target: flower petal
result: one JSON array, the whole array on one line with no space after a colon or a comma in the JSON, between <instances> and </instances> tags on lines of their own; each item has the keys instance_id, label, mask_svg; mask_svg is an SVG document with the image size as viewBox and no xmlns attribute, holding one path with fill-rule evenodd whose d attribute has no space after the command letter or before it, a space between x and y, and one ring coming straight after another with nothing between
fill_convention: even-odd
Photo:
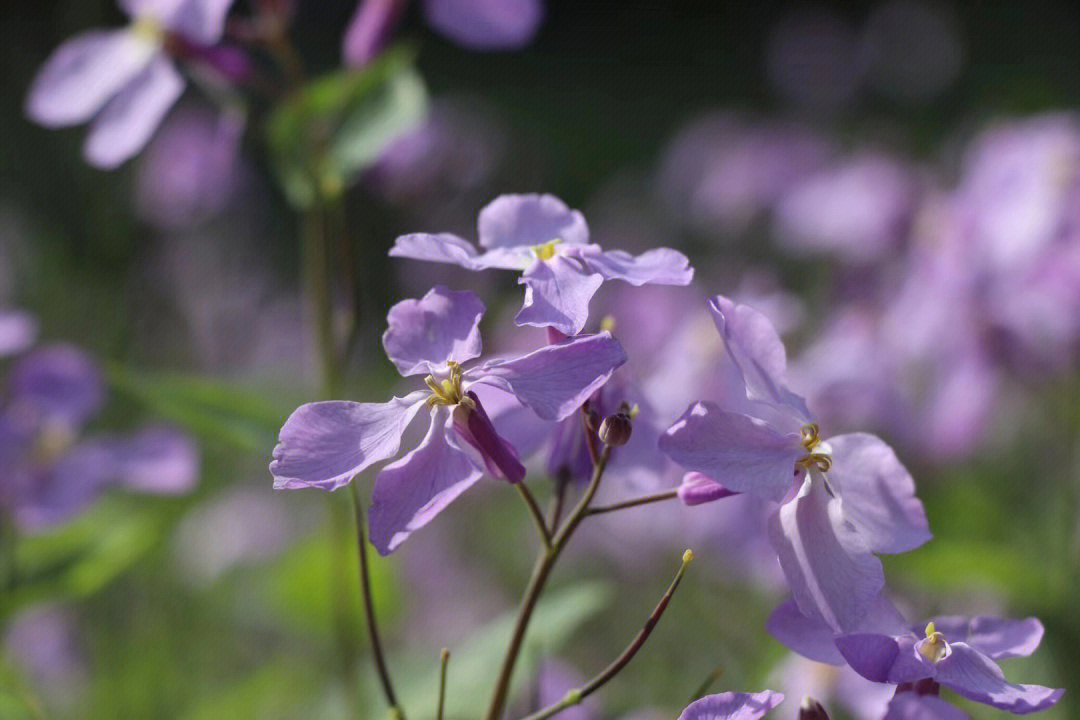
<instances>
[{"instance_id":1,"label":"flower petal","mask_svg":"<svg viewBox=\"0 0 1080 720\"><path fill-rule=\"evenodd\" d=\"M598 334L576 337L555 345L549 345L526 355L513 359L492 361L465 373L477 382L490 382L515 394L520 401L528 406L541 418L547 420L561 420L577 410L589 396L605 384L615 369L626 362L627 357L620 344L607 331Z\"/></svg>"},{"instance_id":2,"label":"flower petal","mask_svg":"<svg viewBox=\"0 0 1080 720\"><path fill-rule=\"evenodd\" d=\"M218 42L223 35L227 13L234 0L119 0L120 5L132 19L150 18L188 39L206 45L212 45Z\"/></svg>"},{"instance_id":3,"label":"flower petal","mask_svg":"<svg viewBox=\"0 0 1080 720\"><path fill-rule=\"evenodd\" d=\"M777 409L790 414L798 421L803 423L811 421L811 416L803 398L791 392L785 384L786 354L784 346L771 322L762 314L749 306L737 304L725 297L717 295L710 299L709 304L716 326L732 359L741 372L749 399L765 403Z\"/></svg>"},{"instance_id":4,"label":"flower petal","mask_svg":"<svg viewBox=\"0 0 1080 720\"><path fill-rule=\"evenodd\" d=\"M199 451L188 436L169 428L149 428L114 443L113 448L118 469L118 480L130 489L151 493L177 494L191 491L198 480L199 472Z\"/></svg>"},{"instance_id":5,"label":"flower petal","mask_svg":"<svg viewBox=\"0 0 1080 720\"><path fill-rule=\"evenodd\" d=\"M689 285L693 278L694 271L685 255L670 248L656 248L636 256L620 250L602 251L596 245L583 248L578 256L585 262L589 269L602 275L605 280L621 280L636 286L651 284L674 285Z\"/></svg>"},{"instance_id":6,"label":"flower petal","mask_svg":"<svg viewBox=\"0 0 1080 720\"><path fill-rule=\"evenodd\" d=\"M844 520L840 500L830 497L816 470L812 470L795 500L783 505L769 521L769 533L771 541L800 611L812 619L820 619L840 633L854 630L875 605L884 586L884 578L881 564L852 526Z\"/></svg>"},{"instance_id":7,"label":"flower petal","mask_svg":"<svg viewBox=\"0 0 1080 720\"><path fill-rule=\"evenodd\" d=\"M1031 617L1021 620L984 616L978 616L971 619L966 642L978 651L995 660L1031 655L1038 648L1044 633L1043 625L1037 618Z\"/></svg>"},{"instance_id":8,"label":"flower petal","mask_svg":"<svg viewBox=\"0 0 1080 720\"><path fill-rule=\"evenodd\" d=\"M432 234L424 233L413 233L397 237L388 254L392 257L400 257L420 260L455 264L468 269L476 269L474 262L478 252L473 245L460 237L447 233Z\"/></svg>"},{"instance_id":9,"label":"flower petal","mask_svg":"<svg viewBox=\"0 0 1080 720\"><path fill-rule=\"evenodd\" d=\"M795 463L804 452L796 435L779 433L763 421L742 414L726 412L713 403L699 402L691 406L662 436L659 443L660 450L681 466L714 479L730 490L738 492L752 492L777 501L793 486Z\"/></svg>"},{"instance_id":10,"label":"flower petal","mask_svg":"<svg viewBox=\"0 0 1080 720\"><path fill-rule=\"evenodd\" d=\"M403 376L445 371L447 361L464 362L481 354L481 342L479 323L485 311L483 303L471 291L453 292L442 286L435 286L421 299L408 299L395 304L388 313L388 327L383 336L383 345L388 356Z\"/></svg>"},{"instance_id":11,"label":"flower petal","mask_svg":"<svg viewBox=\"0 0 1080 720\"><path fill-rule=\"evenodd\" d=\"M88 441L78 444L60 458L53 467L33 473L28 492L20 498L13 512L16 524L25 532L35 532L69 519L93 503L116 476L116 467L113 453L103 441Z\"/></svg>"},{"instance_id":12,"label":"flower petal","mask_svg":"<svg viewBox=\"0 0 1080 720\"><path fill-rule=\"evenodd\" d=\"M898 637L877 633L852 633L835 638L835 645L848 664L855 672L871 681L896 684L911 682L934 676L934 666L920 657L914 649L916 642L915 636L907 635Z\"/></svg>"},{"instance_id":13,"label":"flower petal","mask_svg":"<svg viewBox=\"0 0 1080 720\"><path fill-rule=\"evenodd\" d=\"M1044 710L1057 703L1064 691L1036 685L1020 685L1006 681L1000 668L990 659L965 643L950 643L951 653L936 664L936 681L970 700L987 704L1002 710L1020 714Z\"/></svg>"},{"instance_id":14,"label":"flower petal","mask_svg":"<svg viewBox=\"0 0 1080 720\"><path fill-rule=\"evenodd\" d=\"M37 348L16 361L7 378L9 420L17 426L36 426L41 423L60 424L67 430L76 430L100 410L105 400L105 382L100 368L86 353L72 345L56 344Z\"/></svg>"},{"instance_id":15,"label":"flower petal","mask_svg":"<svg viewBox=\"0 0 1080 720\"><path fill-rule=\"evenodd\" d=\"M293 489L311 487L333 490L348 484L352 477L374 463L393 456L399 449L401 435L429 394L425 391L418 391L401 398L395 398L386 403L359 403L344 401L317 402L303 405L295 410L282 428L270 467L276 489Z\"/></svg>"},{"instance_id":16,"label":"flower petal","mask_svg":"<svg viewBox=\"0 0 1080 720\"><path fill-rule=\"evenodd\" d=\"M26 102L26 113L36 122L52 127L71 125L87 121L102 108L109 99L147 67L158 51L158 45L138 36L126 29L110 31L91 31L75 36L57 48L38 72L31 85Z\"/></svg>"},{"instance_id":17,"label":"flower petal","mask_svg":"<svg viewBox=\"0 0 1080 720\"><path fill-rule=\"evenodd\" d=\"M939 697L932 695L921 695L914 692L899 692L890 701L883 720L970 720L969 716L963 711Z\"/></svg>"},{"instance_id":18,"label":"flower petal","mask_svg":"<svg viewBox=\"0 0 1080 720\"><path fill-rule=\"evenodd\" d=\"M916 495L914 480L888 445L874 435L858 433L828 438L833 464L827 475L830 484L841 499L844 518L853 524L872 551L878 553L900 553L916 549L931 538L924 509Z\"/></svg>"},{"instance_id":19,"label":"flower petal","mask_svg":"<svg viewBox=\"0 0 1080 720\"><path fill-rule=\"evenodd\" d=\"M730 692L707 696L693 702L683 710L677 720L759 720L784 700L784 696L779 693L767 690L753 694Z\"/></svg>"},{"instance_id":20,"label":"flower petal","mask_svg":"<svg viewBox=\"0 0 1080 720\"><path fill-rule=\"evenodd\" d=\"M812 620L800 612L794 600L789 599L776 608L770 616L766 624L767 631L788 648L805 657L815 661L833 665L843 665L845 661L834 643L835 631L821 620Z\"/></svg>"},{"instance_id":21,"label":"flower petal","mask_svg":"<svg viewBox=\"0 0 1080 720\"><path fill-rule=\"evenodd\" d=\"M580 245L588 243L588 227L580 211L570 209L560 199L548 194L501 195L483 208L478 216L478 236L480 246L485 248L508 247L530 247L544 244L557 240L570 245Z\"/></svg>"},{"instance_id":22,"label":"flower petal","mask_svg":"<svg viewBox=\"0 0 1080 720\"><path fill-rule=\"evenodd\" d=\"M84 148L85 159L94 166L109 169L117 166L140 151L149 140L168 111L183 93L185 82L170 60L163 56L158 56L148 66L113 97L92 124Z\"/></svg>"},{"instance_id":23,"label":"flower petal","mask_svg":"<svg viewBox=\"0 0 1080 720\"><path fill-rule=\"evenodd\" d=\"M360 0L344 34L342 52L346 67L359 68L366 64L379 54L390 40L407 5L404 0Z\"/></svg>"},{"instance_id":24,"label":"flower petal","mask_svg":"<svg viewBox=\"0 0 1080 720\"><path fill-rule=\"evenodd\" d=\"M518 282L527 285L523 306L515 318L516 324L540 327L552 327L569 336L578 334L584 327L587 320L590 300L603 282L603 276L589 271L579 260L557 255L549 260L534 262L522 275Z\"/></svg>"},{"instance_id":25,"label":"flower petal","mask_svg":"<svg viewBox=\"0 0 1080 720\"><path fill-rule=\"evenodd\" d=\"M412 532L424 526L463 492L484 475L465 452L449 442L451 417L447 408L441 407L431 414L431 423L426 436L419 446L399 460L385 467L377 476L369 515L371 541L381 554L388 554L398 547Z\"/></svg>"},{"instance_id":26,"label":"flower petal","mask_svg":"<svg viewBox=\"0 0 1080 720\"><path fill-rule=\"evenodd\" d=\"M0 311L0 358L19 353L30 347L37 338L38 328L36 320L29 313L18 310L6 309Z\"/></svg>"},{"instance_id":27,"label":"flower petal","mask_svg":"<svg viewBox=\"0 0 1080 720\"><path fill-rule=\"evenodd\" d=\"M682 482L676 491L679 499L687 506L694 506L733 496L737 494L703 474L698 472L689 472L684 475Z\"/></svg>"},{"instance_id":28,"label":"flower petal","mask_svg":"<svg viewBox=\"0 0 1080 720\"><path fill-rule=\"evenodd\" d=\"M436 30L454 42L474 50L497 50L518 48L528 44L538 31L544 16L544 3L540 0L425 0L423 7L427 21Z\"/></svg>"}]
</instances>

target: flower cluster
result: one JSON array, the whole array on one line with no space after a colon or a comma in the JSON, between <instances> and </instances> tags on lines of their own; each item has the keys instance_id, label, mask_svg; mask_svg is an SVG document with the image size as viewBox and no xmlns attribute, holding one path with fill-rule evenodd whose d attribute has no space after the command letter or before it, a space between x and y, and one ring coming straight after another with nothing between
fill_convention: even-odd
<instances>
[{"instance_id":1,"label":"flower cluster","mask_svg":"<svg viewBox=\"0 0 1080 720\"><path fill-rule=\"evenodd\" d=\"M914 481L892 449L876 435L855 432L825 438L807 403L789 384L785 348L775 328L761 312L723 296L712 296L707 305L725 352L721 397L695 400L678 418L664 424L638 387L646 378L635 375L609 321L597 333L585 333L591 300L605 280L620 279L633 285L688 285L694 273L684 255L662 247L637 256L592 245L583 215L548 195L501 196L480 212L478 234L482 253L462 238L446 234L408 234L396 240L391 256L452 263L471 270L516 269L527 291L516 324L546 328L548 344L525 354L474 362L482 353L478 327L485 308L476 295L436 286L421 299L401 301L390 310L382 347L402 376L423 376L426 387L384 403L318 402L299 407L283 426L270 468L277 488L339 489L368 467L397 455L405 431L422 408L429 414L428 430L417 447L376 474L370 511L371 541L381 553L391 552L485 474L517 485L530 505L546 546L529 592L538 592L571 533L586 516L674 498L701 513L736 495L755 496L768 507L768 536L793 597L771 616L768 630L795 651L815 661L848 666L867 680L897 686L886 717L913 717L918 712L954 713L937 692L942 685L967 698L1021 714L1055 705L1063 691L1008 683L993 660L1032 653L1043 633L1038 620L936 618L921 640L888 599L879 554L909 552L932 538ZM685 469L681 484L662 493L609 506L592 504L608 462L622 474L663 476L668 460ZM770 690L757 694L724 693L695 700L681 715L686 720L761 718L784 699ZM557 509L550 523L537 510L525 482L532 457L541 457L560 499L573 479L583 482L579 504L560 527ZM578 702L609 679L604 674L535 716L545 717ZM519 647L512 642L489 717L499 714ZM653 616L658 619L693 555L688 550L678 575ZM820 704L804 701L800 718L828 718ZM528 595L520 622L526 623L536 596ZM628 651L632 657L652 625Z\"/></svg>"}]
</instances>

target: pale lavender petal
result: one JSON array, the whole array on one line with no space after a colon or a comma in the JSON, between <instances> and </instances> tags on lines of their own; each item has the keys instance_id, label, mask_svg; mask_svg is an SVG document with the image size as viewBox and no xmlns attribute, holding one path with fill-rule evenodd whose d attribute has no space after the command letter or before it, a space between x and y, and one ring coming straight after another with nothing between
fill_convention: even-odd
<instances>
[{"instance_id":1,"label":"pale lavender petal","mask_svg":"<svg viewBox=\"0 0 1080 720\"><path fill-rule=\"evenodd\" d=\"M1022 714L1044 710L1056 704L1063 694L1063 690L1034 685L1024 685L1011 683L1005 680L1002 671L994 662L965 643L950 643L951 653L936 664L936 681L966 698L1017 714Z\"/></svg>"},{"instance_id":2,"label":"pale lavender petal","mask_svg":"<svg viewBox=\"0 0 1080 720\"><path fill-rule=\"evenodd\" d=\"M805 657L815 661L833 665L843 665L845 661L834 643L835 633L832 628L819 619L812 620L800 612L796 603L789 599L775 609L766 623L767 631L788 648Z\"/></svg>"},{"instance_id":3,"label":"pale lavender petal","mask_svg":"<svg viewBox=\"0 0 1080 720\"><path fill-rule=\"evenodd\" d=\"M536 260L529 249L498 248L478 255L476 249L472 244L457 236L446 233L436 234L414 233L398 237L389 252L389 256L414 259L419 260L454 264L470 270L501 269L523 270Z\"/></svg>"},{"instance_id":4,"label":"pale lavender petal","mask_svg":"<svg viewBox=\"0 0 1080 720\"><path fill-rule=\"evenodd\" d=\"M294 411L282 428L270 467L276 489L293 489L311 487L333 490L348 484L352 477L374 463L391 457L398 452L402 434L428 396L428 391L418 391L401 398L395 398L386 403L359 403L344 401L319 402L302 405Z\"/></svg>"},{"instance_id":5,"label":"pale lavender petal","mask_svg":"<svg viewBox=\"0 0 1080 720\"><path fill-rule=\"evenodd\" d=\"M72 345L57 344L38 348L17 360L7 378L7 411L10 420L18 425L36 426L40 422L61 424L72 430L78 428L98 412L105 400L105 381L100 368L87 354Z\"/></svg>"},{"instance_id":6,"label":"pale lavender petal","mask_svg":"<svg viewBox=\"0 0 1080 720\"><path fill-rule=\"evenodd\" d=\"M607 280L621 280L636 286L651 284L676 285L680 286L690 284L694 275L694 271L685 255L669 248L656 248L636 256L620 250L602 251L594 245L582 249L578 256L585 262L589 269L600 274Z\"/></svg>"},{"instance_id":7,"label":"pale lavender petal","mask_svg":"<svg viewBox=\"0 0 1080 720\"><path fill-rule=\"evenodd\" d=\"M144 71L134 78L112 98L92 124L84 148L84 154L88 162L98 167L109 169L117 166L137 153L144 147L168 111L183 93L185 81L169 59L158 55Z\"/></svg>"},{"instance_id":8,"label":"pale lavender petal","mask_svg":"<svg viewBox=\"0 0 1080 720\"><path fill-rule=\"evenodd\" d=\"M0 357L16 354L30 347L36 339L38 328L36 320L28 313L17 310L0 310Z\"/></svg>"},{"instance_id":9,"label":"pale lavender petal","mask_svg":"<svg viewBox=\"0 0 1080 720\"><path fill-rule=\"evenodd\" d=\"M914 636L908 635L897 637L875 633L854 633L837 637L835 643L838 650L850 667L863 677L875 682L898 684L917 681L934 675L934 666L922 658L915 650L916 640Z\"/></svg>"},{"instance_id":10,"label":"pale lavender petal","mask_svg":"<svg viewBox=\"0 0 1080 720\"><path fill-rule=\"evenodd\" d=\"M485 248L508 247L531 247L545 244L556 240L572 245L582 245L588 242L588 227L580 211L570 209L559 199L551 195L526 194L522 195L501 195L482 209L478 219L478 236L480 245Z\"/></svg>"},{"instance_id":11,"label":"pale lavender petal","mask_svg":"<svg viewBox=\"0 0 1080 720\"><path fill-rule=\"evenodd\" d=\"M695 701L686 707L677 720L759 720L784 700L784 696L779 693L767 690L753 694L730 692L707 696Z\"/></svg>"},{"instance_id":12,"label":"pale lavender petal","mask_svg":"<svg viewBox=\"0 0 1080 720\"><path fill-rule=\"evenodd\" d=\"M958 708L937 696L917 694L913 692L901 692L896 694L890 702L883 720L970 720L969 716Z\"/></svg>"},{"instance_id":13,"label":"pale lavender petal","mask_svg":"<svg viewBox=\"0 0 1080 720\"><path fill-rule=\"evenodd\" d=\"M779 433L765 422L742 414L723 411L714 403L700 402L691 406L662 436L659 443L660 450L681 466L714 479L728 489L738 492L752 492L778 501L791 489L795 478L795 463L804 452L797 435Z\"/></svg>"},{"instance_id":14,"label":"pale lavender petal","mask_svg":"<svg viewBox=\"0 0 1080 720\"><path fill-rule=\"evenodd\" d=\"M469 291L456 292L438 285L427 292L422 299L408 299L395 304L388 313L388 327L383 336L383 345L389 358L404 376L445 371L447 361L462 363L481 354L481 342L479 323L485 311L483 303Z\"/></svg>"},{"instance_id":15,"label":"pale lavender petal","mask_svg":"<svg viewBox=\"0 0 1080 720\"><path fill-rule=\"evenodd\" d=\"M783 505L769 521L769 536L800 612L813 619L820 619L839 632L853 631L875 605L884 586L884 578L881 563L870 551L855 529L844 520L840 501L829 496L822 481L813 470L795 500Z\"/></svg>"},{"instance_id":16,"label":"pale lavender petal","mask_svg":"<svg viewBox=\"0 0 1080 720\"><path fill-rule=\"evenodd\" d=\"M889 446L872 434L856 433L829 438L828 442L833 464L827 476L830 484L841 499L844 518L853 524L872 552L879 553L900 553L916 549L931 538L923 505L916 496L914 480Z\"/></svg>"},{"instance_id":17,"label":"pale lavender petal","mask_svg":"<svg viewBox=\"0 0 1080 720\"><path fill-rule=\"evenodd\" d=\"M1031 655L1038 648L1044 633L1043 625L1037 618L1031 617L1020 620L983 616L978 616L971 619L966 642L978 651L995 660Z\"/></svg>"},{"instance_id":18,"label":"pale lavender petal","mask_svg":"<svg viewBox=\"0 0 1080 720\"><path fill-rule=\"evenodd\" d=\"M811 416L803 398L791 392L786 385L786 352L784 346L771 322L763 315L749 306L737 304L725 297L717 295L710 299L709 304L717 328L731 357L742 374L748 398L768 404L778 409L792 414L801 422L810 422Z\"/></svg>"},{"instance_id":19,"label":"pale lavender petal","mask_svg":"<svg viewBox=\"0 0 1080 720\"><path fill-rule=\"evenodd\" d=\"M515 318L516 324L540 327L552 327L567 335L575 335L583 329L588 318L589 302L602 283L604 278L599 274L590 272L579 260L557 255L553 259L536 262L524 272L519 282L527 286L523 306Z\"/></svg>"},{"instance_id":20,"label":"pale lavender petal","mask_svg":"<svg viewBox=\"0 0 1080 720\"><path fill-rule=\"evenodd\" d=\"M682 482L677 489L678 498L687 506L693 506L710 502L739 494L730 490L700 472L689 472L684 475Z\"/></svg>"},{"instance_id":21,"label":"pale lavender petal","mask_svg":"<svg viewBox=\"0 0 1080 720\"><path fill-rule=\"evenodd\" d=\"M119 0L120 6L134 19L152 19L185 38L206 45L216 44L223 35L227 13L234 0Z\"/></svg>"},{"instance_id":22,"label":"pale lavender petal","mask_svg":"<svg viewBox=\"0 0 1080 720\"><path fill-rule=\"evenodd\" d=\"M87 121L102 108L109 99L147 67L158 51L158 45L126 30L92 31L81 34L63 43L49 58L33 80L26 100L26 112L34 121L50 127L72 125Z\"/></svg>"},{"instance_id":23,"label":"pale lavender petal","mask_svg":"<svg viewBox=\"0 0 1080 720\"><path fill-rule=\"evenodd\" d=\"M200 460L198 449L189 437L182 433L168 428L149 428L114 443L113 448L120 482L128 488L147 493L178 494L190 491L198 481Z\"/></svg>"},{"instance_id":24,"label":"pale lavender petal","mask_svg":"<svg viewBox=\"0 0 1080 720\"><path fill-rule=\"evenodd\" d=\"M451 418L448 408L441 407L431 414L431 423L426 436L419 446L399 460L385 467L377 476L369 515L371 542L381 554L388 554L398 547L411 533L427 524L464 491L482 477L483 472L465 452L449 442Z\"/></svg>"},{"instance_id":25,"label":"pale lavender petal","mask_svg":"<svg viewBox=\"0 0 1080 720\"><path fill-rule=\"evenodd\" d=\"M404 0L361 0L346 30L343 41L343 55L346 66L355 68L363 66L379 54L389 41L407 4Z\"/></svg>"},{"instance_id":26,"label":"pale lavender petal","mask_svg":"<svg viewBox=\"0 0 1080 720\"><path fill-rule=\"evenodd\" d=\"M473 50L499 50L519 48L529 43L538 31L544 16L544 5L542 0L425 0L423 6L425 16L433 28L451 40Z\"/></svg>"},{"instance_id":27,"label":"pale lavender petal","mask_svg":"<svg viewBox=\"0 0 1080 720\"><path fill-rule=\"evenodd\" d=\"M577 337L556 345L550 345L518 358L492 361L467 373L478 382L489 382L513 393L540 417L547 420L561 420L577 410L592 394L606 383L615 369L625 363L627 358L620 344L607 332Z\"/></svg>"}]
</instances>

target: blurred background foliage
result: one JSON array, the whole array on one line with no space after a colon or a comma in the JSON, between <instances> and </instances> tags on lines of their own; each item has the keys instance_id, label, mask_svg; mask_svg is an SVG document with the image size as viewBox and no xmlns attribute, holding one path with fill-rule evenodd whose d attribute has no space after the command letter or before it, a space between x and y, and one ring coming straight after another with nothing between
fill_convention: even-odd
<instances>
[{"instance_id":1,"label":"blurred background foliage","mask_svg":"<svg viewBox=\"0 0 1080 720\"><path fill-rule=\"evenodd\" d=\"M355 546L348 541L348 499L315 492L273 492L266 466L279 426L295 406L318 396L317 370L301 303L301 220L288 203L310 204L312 192L281 159L311 156L297 118L316 97L283 106L253 103L249 125L267 129L245 133L233 184L218 197L189 199L190 216L175 218L160 211L187 186L167 183L168 168L181 157L154 146L114 173L91 168L79 156L83 130L48 131L24 119L23 102L34 71L62 40L86 28L119 24L123 16L110 0L12 4L0 19L4 92L0 98L0 234L4 301L34 314L43 339L69 341L90 350L105 366L111 396L94 428L117 431L151 420L178 426L196 438L202 455L198 489L168 498L109 493L81 516L46 533L20 538L13 548L22 581L0 597L5 640L0 679L0 718L333 718L350 716L359 696L362 718L382 713L356 613ZM699 271L699 293L734 293L743 272L765 266L811 317L828 312L836 260L785 253L759 219L732 229L673 221L655 189L676 135L705 113L726 112L748 123L798 122L850 154L868 147L952 181L963 149L989 122L1075 108L1080 100L1080 11L1063 3L959 2L937 8L955 46L938 67L900 56L918 80L942 75L940 88L879 78L844 80L844 56L819 52L851 41L883 5L631 1L610 5L551 0L536 40L513 52L472 52L433 33L412 6L386 65L404 63L402 94L379 105L391 127L418 122L424 106L455 128L453 151L367 167L386 145L351 145L337 225L349 249L337 269L356 278L360 331L348 341L344 397L375 401L393 391L394 376L377 343L388 305L438 282L477 289L491 309L483 327L492 347L517 342L498 335L519 298L513 281L389 261L385 253L400 232L453 230L468 237L478 208L500 192L549 191L579 209L613 247L673 246L687 251ZM1010 427L1003 439L948 458L890 436L917 480L936 539L916 552L885 560L891 588L921 615L935 612L1037 614L1048 628L1041 653L1011 663L1013 676L1068 689L1064 701L1044 718L1075 717L1080 628L1074 593L1080 585L1077 368L1071 354L1062 373L1031 369L1026 403L998 402L995 420ZM646 707L672 718L713 667L724 668L713 688L755 690L826 670L788 667L789 655L762 627L782 589L723 555L667 533L648 554L619 538L644 516L631 512L597 528L561 571L538 619L518 675L525 698L530 678L552 672L549 656L589 677L625 645L659 597L685 545L700 555L656 634L633 664L594 701L590 710L615 719ZM407 709L418 718L429 714L440 646L451 647L450 696L454 717L472 717L486 693L534 550L531 529L514 499L493 491L463 500L389 559L375 562L377 598ZM340 72L340 36L355 8L353 0L299 2L291 35L310 75ZM346 73L326 81L331 105L358 88ZM174 114L214 112L199 94L191 91ZM783 33L793 34L811 61L784 60ZM799 41L800 12L823 18ZM994 717L994 710L964 705L974 718ZM859 717L837 703L832 717ZM814 329L792 333L805 347Z\"/></svg>"}]
</instances>

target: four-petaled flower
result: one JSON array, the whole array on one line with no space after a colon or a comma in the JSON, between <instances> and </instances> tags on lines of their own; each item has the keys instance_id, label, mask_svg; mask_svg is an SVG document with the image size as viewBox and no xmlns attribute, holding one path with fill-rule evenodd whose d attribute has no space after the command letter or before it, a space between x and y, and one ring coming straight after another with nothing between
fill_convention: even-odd
<instances>
[{"instance_id":1,"label":"four-petaled flower","mask_svg":"<svg viewBox=\"0 0 1080 720\"><path fill-rule=\"evenodd\" d=\"M26 111L33 120L49 127L77 125L95 118L84 147L87 162L102 168L116 167L141 150L184 89L186 83L165 50L170 34L199 47L216 44L223 35L226 13L234 0L119 0L120 7L133 19L128 27L116 30L91 30L68 40L55 50L35 77L27 98Z\"/></svg>"},{"instance_id":2,"label":"four-petaled flower","mask_svg":"<svg viewBox=\"0 0 1080 720\"><path fill-rule=\"evenodd\" d=\"M785 385L785 349L772 324L759 312L716 295L710 302L710 309L727 350L744 381L746 393L725 410L711 402L695 402L660 440L660 449L691 472L679 494L687 504L698 504L740 492L753 492L782 504L769 520L769 536L799 608L807 615L817 618L840 632L855 629L875 604L884 586L882 566L873 553L897 553L912 550L930 539L927 521L910 475L883 440L865 433L849 434L822 441L804 400Z\"/></svg>"},{"instance_id":3,"label":"four-petaled flower","mask_svg":"<svg viewBox=\"0 0 1080 720\"><path fill-rule=\"evenodd\" d=\"M399 237L390 251L390 256L456 264L470 270L507 269L522 272L519 283L526 285L524 305L515 318L517 324L553 328L566 335L580 333L587 321L589 301L605 280L622 280L637 286L648 284L688 285L693 277L693 270L684 254L668 248L655 248L635 257L623 251L604 251L598 245L590 244L588 228L582 215L551 195L502 195L481 210L478 220L478 240L485 252L479 253L472 244L456 235L416 233Z\"/></svg>"},{"instance_id":4,"label":"four-petaled flower","mask_svg":"<svg viewBox=\"0 0 1080 720\"><path fill-rule=\"evenodd\" d=\"M300 406L283 426L270 468L277 488L315 487L332 490L345 486L363 469L397 454L403 432L421 408L429 410L431 425L418 447L381 470L377 477L370 512L372 542L381 553L389 553L487 472L515 483L526 475L515 449L496 432L473 387L490 386L510 394L544 420L560 420L575 412L627 359L620 345L607 333L577 337L515 358L490 360L465 370L461 364L480 356L481 343L478 324L486 308L471 292L453 292L439 285L419 300L405 300L391 308L383 344L388 356L403 376L426 375L427 388L384 403L320 402Z\"/></svg>"}]
</instances>

